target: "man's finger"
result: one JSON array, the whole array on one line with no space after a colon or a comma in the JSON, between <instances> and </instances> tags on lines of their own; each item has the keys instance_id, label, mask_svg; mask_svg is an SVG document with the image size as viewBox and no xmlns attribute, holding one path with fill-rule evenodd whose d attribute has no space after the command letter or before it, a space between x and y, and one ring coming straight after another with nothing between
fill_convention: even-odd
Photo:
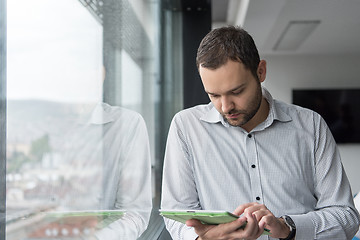
<instances>
[{"instance_id":1,"label":"man's finger","mask_svg":"<svg viewBox=\"0 0 360 240\"><path fill-rule=\"evenodd\" d=\"M196 234L199 234L197 235L202 236L212 228L216 226L215 225L211 225L203 224L198 220L194 219L191 219L186 221L186 225L190 227L194 227Z\"/></svg>"},{"instance_id":2,"label":"man's finger","mask_svg":"<svg viewBox=\"0 0 360 240\"><path fill-rule=\"evenodd\" d=\"M193 219L188 220L186 221L186 225L190 227L197 227L203 225L199 220Z\"/></svg>"},{"instance_id":3,"label":"man's finger","mask_svg":"<svg viewBox=\"0 0 360 240\"><path fill-rule=\"evenodd\" d=\"M257 221L260 221L263 217L268 215L269 214L269 210L265 210L261 209L261 210L254 211L252 214L256 217Z\"/></svg>"},{"instance_id":4,"label":"man's finger","mask_svg":"<svg viewBox=\"0 0 360 240\"><path fill-rule=\"evenodd\" d=\"M255 215L251 213L246 213L247 224L245 228L243 233L246 234L246 238L255 239L256 239L262 234L263 230L260 226L258 221L257 220Z\"/></svg>"},{"instance_id":5,"label":"man's finger","mask_svg":"<svg viewBox=\"0 0 360 240\"><path fill-rule=\"evenodd\" d=\"M219 227L220 228L222 228L222 231L225 233L231 233L236 231L240 228L245 224L247 220L246 217L240 217L240 218L232 222L224 224L220 224Z\"/></svg>"},{"instance_id":6,"label":"man's finger","mask_svg":"<svg viewBox=\"0 0 360 240\"><path fill-rule=\"evenodd\" d=\"M236 231L244 225L246 221L246 217L242 217L232 222L223 224L215 225L211 225L203 224L198 220L193 219L189 220L186 221L186 225L190 227L194 227L196 233L200 236L207 235L211 236L212 235L216 236L220 233L227 234L232 233Z\"/></svg>"},{"instance_id":7,"label":"man's finger","mask_svg":"<svg viewBox=\"0 0 360 240\"><path fill-rule=\"evenodd\" d=\"M249 203L243 204L237 207L233 213L236 215L241 216L239 215L243 214L245 209L253 206L257 204L258 203L256 203L252 202L254 203Z\"/></svg>"}]
</instances>

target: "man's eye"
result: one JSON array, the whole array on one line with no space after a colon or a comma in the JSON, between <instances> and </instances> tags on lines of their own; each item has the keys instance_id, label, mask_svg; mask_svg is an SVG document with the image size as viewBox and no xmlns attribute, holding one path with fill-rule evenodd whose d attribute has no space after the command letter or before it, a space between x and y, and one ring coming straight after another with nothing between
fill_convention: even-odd
<instances>
[{"instance_id":1,"label":"man's eye","mask_svg":"<svg viewBox=\"0 0 360 240\"><path fill-rule=\"evenodd\" d=\"M213 98L218 98L219 96L220 95L216 95L210 94L210 97Z\"/></svg>"},{"instance_id":2,"label":"man's eye","mask_svg":"<svg viewBox=\"0 0 360 240\"><path fill-rule=\"evenodd\" d=\"M234 95L238 95L242 93L243 91L242 89L241 91L237 91L233 92Z\"/></svg>"}]
</instances>

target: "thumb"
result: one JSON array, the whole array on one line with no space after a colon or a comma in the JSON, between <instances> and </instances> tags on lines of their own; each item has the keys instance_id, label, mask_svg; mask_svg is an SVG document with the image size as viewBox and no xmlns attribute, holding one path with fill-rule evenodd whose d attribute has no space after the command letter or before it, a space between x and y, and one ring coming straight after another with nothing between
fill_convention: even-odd
<instances>
[{"instance_id":1,"label":"thumb","mask_svg":"<svg viewBox=\"0 0 360 240\"><path fill-rule=\"evenodd\" d=\"M187 226L196 228L198 227L202 227L200 226L205 224L202 224L199 220L193 219L189 219L191 220L187 220L186 223Z\"/></svg>"}]
</instances>

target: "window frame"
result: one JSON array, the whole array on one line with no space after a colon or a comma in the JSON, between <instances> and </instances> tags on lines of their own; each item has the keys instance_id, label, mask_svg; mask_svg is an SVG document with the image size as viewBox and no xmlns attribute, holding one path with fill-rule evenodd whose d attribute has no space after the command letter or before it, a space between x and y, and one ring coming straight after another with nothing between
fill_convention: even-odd
<instances>
[{"instance_id":1,"label":"window frame","mask_svg":"<svg viewBox=\"0 0 360 240\"><path fill-rule=\"evenodd\" d=\"M0 140L0 202L0 239L5 239L6 209L6 147L6 35L6 25L7 27L6 18L6 0L0 0Z\"/></svg>"}]
</instances>

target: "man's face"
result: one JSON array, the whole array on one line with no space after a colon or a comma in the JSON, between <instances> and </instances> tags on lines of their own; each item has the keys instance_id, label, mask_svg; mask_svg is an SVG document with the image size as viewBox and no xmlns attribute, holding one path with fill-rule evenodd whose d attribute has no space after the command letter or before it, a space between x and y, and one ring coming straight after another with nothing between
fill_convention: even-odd
<instances>
[{"instance_id":1,"label":"man's face","mask_svg":"<svg viewBox=\"0 0 360 240\"><path fill-rule=\"evenodd\" d=\"M262 100L261 83L264 79L262 77L258 79L254 77L250 70L246 69L242 63L229 60L226 64L214 70L205 68L200 66L199 71L205 90L214 106L230 125L245 127L250 124L254 117L258 113ZM263 67L266 65L261 61L259 68Z\"/></svg>"}]
</instances>

